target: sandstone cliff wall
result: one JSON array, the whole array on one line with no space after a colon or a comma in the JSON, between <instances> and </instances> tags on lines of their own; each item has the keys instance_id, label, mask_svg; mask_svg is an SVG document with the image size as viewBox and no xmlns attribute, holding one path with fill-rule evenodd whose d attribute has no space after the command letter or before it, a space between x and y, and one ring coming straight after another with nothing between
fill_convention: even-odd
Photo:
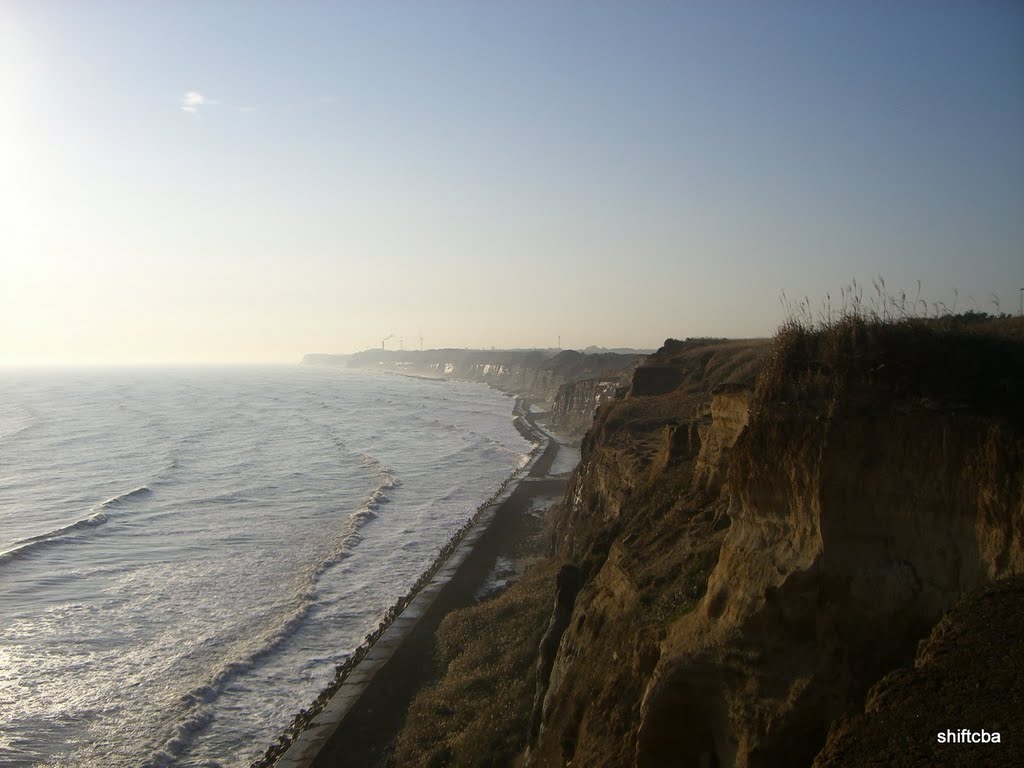
<instances>
[{"instance_id":1,"label":"sandstone cliff wall","mask_svg":"<svg viewBox=\"0 0 1024 768\"><path fill-rule=\"evenodd\" d=\"M913 668L900 668L874 685L868 693L864 713L844 718L833 725L825 747L816 758L813 768L869 768L883 758L891 768L914 768L918 766L1017 768L1024 764L1024 739L1020 739L1020 715L1024 707L1024 578L1017 577L996 581L969 595L939 621L919 648ZM951 737L959 737L962 728L978 734L979 742L953 742ZM940 733L947 737L944 743L938 739ZM984 631L993 626L999 631Z\"/></svg>"},{"instance_id":2,"label":"sandstone cliff wall","mask_svg":"<svg viewBox=\"0 0 1024 768\"><path fill-rule=\"evenodd\" d=\"M810 766L834 721L861 710L869 687L895 667L912 663L918 642L964 594L995 579L1024 572L1024 403L1022 342L1016 337L920 324L875 327L856 323L832 333L781 335L772 348L748 342L672 342L638 370L628 396L599 408L552 542L560 557L579 566L584 579L548 673L538 683L539 713L526 760L533 765Z\"/></svg>"},{"instance_id":3,"label":"sandstone cliff wall","mask_svg":"<svg viewBox=\"0 0 1024 768\"><path fill-rule=\"evenodd\" d=\"M550 425L557 430L573 434L582 434L592 425L597 408L602 404L610 401L615 398L619 390L629 382L628 372L611 377L568 382L559 386L553 398L550 413Z\"/></svg>"},{"instance_id":4,"label":"sandstone cliff wall","mask_svg":"<svg viewBox=\"0 0 1024 768\"><path fill-rule=\"evenodd\" d=\"M568 489L564 512L554 529L554 546L559 557L579 565L585 580L548 675L537 687L542 702L528 764L632 765L644 689L659 661L666 629L680 616L692 610L704 592L708 573L715 563L728 522L725 507L717 502L727 481L723 474L729 452L747 417L747 404L758 365L767 348L766 342L670 342L651 362L654 374L638 368L629 397L602 405L583 443L583 460ZM645 394L667 364L688 373L671 392L655 386L659 394Z\"/></svg>"}]
</instances>

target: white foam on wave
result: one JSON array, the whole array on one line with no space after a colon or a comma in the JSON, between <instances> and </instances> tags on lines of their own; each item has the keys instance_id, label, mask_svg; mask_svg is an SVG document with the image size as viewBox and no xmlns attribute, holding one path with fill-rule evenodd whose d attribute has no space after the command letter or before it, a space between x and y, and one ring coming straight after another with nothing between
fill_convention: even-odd
<instances>
[{"instance_id":1,"label":"white foam on wave","mask_svg":"<svg viewBox=\"0 0 1024 768\"><path fill-rule=\"evenodd\" d=\"M299 630L317 603L317 584L325 572L342 561L359 541L359 531L366 522L374 516L378 507L391 501L386 492L401 486L401 480L378 460L363 454L363 464L377 468L376 484L361 505L349 515L340 535L336 540L331 553L305 570L298 588L292 596L291 610L250 640L238 643L230 649L231 660L222 663L208 682L191 689L181 697L182 715L173 728L169 737L144 764L144 768L165 768L178 760L189 748L197 735L204 731L213 719L212 707L226 687L232 680L250 671L284 644Z\"/></svg>"},{"instance_id":2,"label":"white foam on wave","mask_svg":"<svg viewBox=\"0 0 1024 768\"><path fill-rule=\"evenodd\" d=\"M81 400L90 407L57 409L22 447L25 498L44 489L49 505L25 534L82 524L58 540L94 541L95 547L68 547L68 558L33 557L24 564L24 617L18 627L0 627L0 643L17 638L24 651L10 668L35 687L12 694L40 726L30 733L8 714L0 711L0 727L31 739L38 765L108 765L112 768L183 765L246 765L329 680L340 657L376 626L378 613L409 586L437 548L524 455L529 445L505 425L508 407L478 385L447 384L412 393L406 381L384 382L343 372L319 377L314 394L296 391L293 372L226 376L167 373L124 394L158 419L127 444L119 437L136 422L104 406L107 391L97 385ZM114 472L127 477L142 470L159 497L150 504L142 487L108 498L94 491ZM385 387L395 408L366 408L367 393ZM73 600L82 609L50 615L43 600ZM62 505L81 496L102 501L85 513ZM50 423L77 440L53 446ZM279 385L283 404L265 405L267 390ZM54 472L45 473L35 454L54 456ZM421 412L439 416L440 425L409 417ZM28 594L35 579L45 586L43 598Z\"/></svg>"},{"instance_id":3,"label":"white foam on wave","mask_svg":"<svg viewBox=\"0 0 1024 768\"><path fill-rule=\"evenodd\" d=\"M111 497L94 507L91 514L70 524L15 542L14 546L0 553L0 564L29 554L42 547L58 543L73 534L100 526L108 522L109 517L103 510L115 509L134 499L151 495L151 489L144 485L127 492Z\"/></svg>"},{"instance_id":4,"label":"white foam on wave","mask_svg":"<svg viewBox=\"0 0 1024 768\"><path fill-rule=\"evenodd\" d=\"M149 496L152 492L148 486L142 485L128 492L114 496L101 503L100 508L118 507L133 499Z\"/></svg>"},{"instance_id":5,"label":"white foam on wave","mask_svg":"<svg viewBox=\"0 0 1024 768\"><path fill-rule=\"evenodd\" d=\"M391 498L388 494L388 492L400 486L402 482L388 469L381 469L377 476L378 484L370 493L355 514L357 515L362 512L367 512L375 514L381 506L390 502Z\"/></svg>"}]
</instances>

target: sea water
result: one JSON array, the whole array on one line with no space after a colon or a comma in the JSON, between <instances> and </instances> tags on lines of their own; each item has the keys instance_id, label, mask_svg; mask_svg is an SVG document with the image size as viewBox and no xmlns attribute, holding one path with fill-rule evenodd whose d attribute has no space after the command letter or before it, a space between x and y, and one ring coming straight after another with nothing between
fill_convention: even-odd
<instances>
[{"instance_id":1,"label":"sea water","mask_svg":"<svg viewBox=\"0 0 1024 768\"><path fill-rule=\"evenodd\" d=\"M478 384L422 380L309 366L259 368L0 370L0 765L12 766L246 766L261 755L301 707L308 705L396 599L405 593L450 537L520 464L531 447L512 426L510 398Z\"/></svg>"}]
</instances>

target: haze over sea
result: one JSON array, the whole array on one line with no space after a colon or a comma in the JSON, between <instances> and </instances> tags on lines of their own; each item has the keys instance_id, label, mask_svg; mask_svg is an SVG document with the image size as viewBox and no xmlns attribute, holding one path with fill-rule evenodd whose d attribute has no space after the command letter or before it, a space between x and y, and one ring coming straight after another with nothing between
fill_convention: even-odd
<instances>
[{"instance_id":1,"label":"haze over sea","mask_svg":"<svg viewBox=\"0 0 1024 768\"><path fill-rule=\"evenodd\" d=\"M530 446L512 426L510 399L480 385L422 380L311 367L0 370L0 761L4 766L246 766L333 677L335 667L375 628L384 611L409 588L453 533L523 460Z\"/></svg>"}]
</instances>

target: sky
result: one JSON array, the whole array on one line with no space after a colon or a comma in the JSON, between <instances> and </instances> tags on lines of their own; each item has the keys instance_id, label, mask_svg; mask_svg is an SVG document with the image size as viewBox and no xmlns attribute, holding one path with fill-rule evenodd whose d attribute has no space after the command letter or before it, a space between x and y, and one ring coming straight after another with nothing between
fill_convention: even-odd
<instances>
[{"instance_id":1,"label":"sky","mask_svg":"<svg viewBox=\"0 0 1024 768\"><path fill-rule=\"evenodd\" d=\"M378 345L448 347L657 347L669 336L769 336L784 318L780 295L819 303L855 279L873 293L872 280L962 309L1017 312L1024 280L1024 2L621 2L391 3L0 0L0 365L297 362L306 352L350 352Z\"/></svg>"}]
</instances>

